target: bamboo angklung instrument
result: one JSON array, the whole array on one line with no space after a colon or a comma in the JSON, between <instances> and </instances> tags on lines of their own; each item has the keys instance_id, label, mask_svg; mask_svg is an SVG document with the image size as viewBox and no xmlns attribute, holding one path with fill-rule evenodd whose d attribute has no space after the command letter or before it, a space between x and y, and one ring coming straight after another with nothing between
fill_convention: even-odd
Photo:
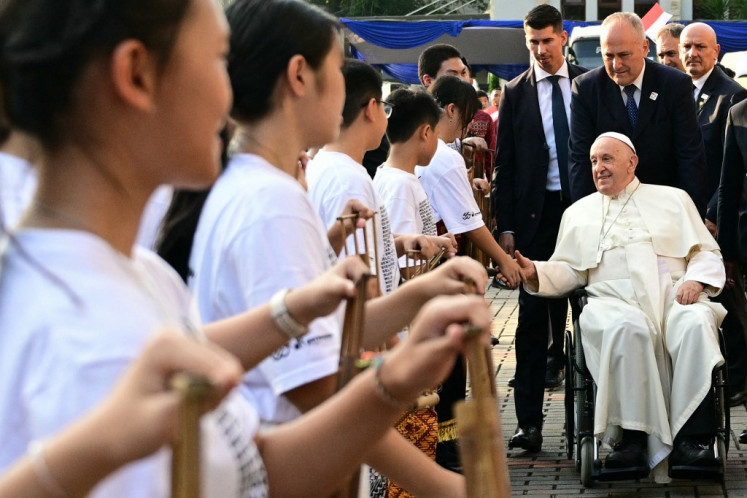
<instances>
[{"instance_id":1,"label":"bamboo angklung instrument","mask_svg":"<svg viewBox=\"0 0 747 498\"><path fill-rule=\"evenodd\" d=\"M420 270L424 264L425 260L420 250L416 249L409 249L405 251L405 260L406 264L403 273L403 277L405 280L409 280L420 274Z\"/></svg>"},{"instance_id":2,"label":"bamboo angklung instrument","mask_svg":"<svg viewBox=\"0 0 747 498\"><path fill-rule=\"evenodd\" d=\"M368 297L368 283L372 275L366 273L356 283L356 297L347 299L343 325L339 368L337 376L337 390L342 389L360 370L358 363L362 350L365 315L365 303ZM338 498L354 498L358 497L360 472L357 471L347 479L345 484L332 496ZM365 227L360 229L363 233L363 240L364 252L360 249L357 236L357 228L354 228L352 233L354 241L355 255L360 256L365 264L370 265L370 259L368 253L368 240ZM358 219L358 214L338 216L342 229L345 250L345 254L350 255L347 246L347 231L345 225L346 221L352 220L354 227ZM374 252L377 257L378 250L374 231Z\"/></svg>"},{"instance_id":3,"label":"bamboo angklung instrument","mask_svg":"<svg viewBox=\"0 0 747 498\"><path fill-rule=\"evenodd\" d=\"M179 410L179 420L178 437L173 446L171 479L172 493L172 498L199 498L201 494L200 465L200 420L203 408L207 399L213 391L213 386L205 377L181 373L174 376L171 382L171 387L181 394Z\"/></svg>"},{"instance_id":4,"label":"bamboo angklung instrument","mask_svg":"<svg viewBox=\"0 0 747 498\"><path fill-rule=\"evenodd\" d=\"M490 351L480 343L479 337L482 330L469 324L465 324L469 337L469 347L467 359L471 390L471 398L455 405L455 417L460 440L460 456L467 486L467 498L494 498L510 496L510 488L495 385ZM474 292L475 282L467 281L467 285Z\"/></svg>"},{"instance_id":5,"label":"bamboo angklung instrument","mask_svg":"<svg viewBox=\"0 0 747 498\"><path fill-rule=\"evenodd\" d=\"M422 273L429 272L435 269L442 259L446 253L446 248L442 247L436 255L428 261L428 262L424 267Z\"/></svg>"},{"instance_id":6,"label":"bamboo angklung instrument","mask_svg":"<svg viewBox=\"0 0 747 498\"><path fill-rule=\"evenodd\" d=\"M474 196L482 215L483 220L488 228L490 229L491 212L490 197L490 191L476 190L474 192ZM486 150L480 150L479 158L475 161L474 172L474 177L486 179L486 181L491 181L486 178L485 173L487 169L485 165L493 163L495 156L495 152L490 149Z\"/></svg>"},{"instance_id":7,"label":"bamboo angklung instrument","mask_svg":"<svg viewBox=\"0 0 747 498\"><path fill-rule=\"evenodd\" d=\"M476 160L477 152L477 148L473 143L462 142L461 147L461 153L468 171L468 177L471 182L474 177L474 168Z\"/></svg>"},{"instance_id":8,"label":"bamboo angklung instrument","mask_svg":"<svg viewBox=\"0 0 747 498\"><path fill-rule=\"evenodd\" d=\"M486 162L494 160L494 151L489 149L485 150L477 150L475 145L468 143L462 143L462 157L464 158L467 169L468 180L471 188L475 178L485 179ZM473 194L485 225L490 230L491 228L490 197L490 191L476 190L473 187ZM487 268L490 264L490 257L468 240L465 243L464 252L468 255L482 264Z\"/></svg>"}]
</instances>

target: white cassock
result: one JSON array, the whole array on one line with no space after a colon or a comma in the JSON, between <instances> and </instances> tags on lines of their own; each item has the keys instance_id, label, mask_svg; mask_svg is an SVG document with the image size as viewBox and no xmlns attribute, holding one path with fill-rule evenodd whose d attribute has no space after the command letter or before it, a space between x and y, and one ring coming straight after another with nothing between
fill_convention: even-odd
<instances>
[{"instance_id":1,"label":"white cassock","mask_svg":"<svg viewBox=\"0 0 747 498\"><path fill-rule=\"evenodd\" d=\"M665 460L672 449L674 437L702 401L710 388L713 368L725 362L719 350L717 330L727 312L721 304L709 302L708 297L718 295L725 281L725 271L718 246L705 227L688 193L671 187L641 184L636 177L615 199L596 192L576 202L564 212L554 253L548 262L535 262L540 286L526 290L541 296L563 296L580 287L587 287L588 303L579 317L587 366L598 387L593 432L610 444L620 439L622 428L647 432L649 464L652 469ZM704 291L695 304L681 305L674 300L679 285L688 279L704 283Z\"/></svg>"}]
</instances>

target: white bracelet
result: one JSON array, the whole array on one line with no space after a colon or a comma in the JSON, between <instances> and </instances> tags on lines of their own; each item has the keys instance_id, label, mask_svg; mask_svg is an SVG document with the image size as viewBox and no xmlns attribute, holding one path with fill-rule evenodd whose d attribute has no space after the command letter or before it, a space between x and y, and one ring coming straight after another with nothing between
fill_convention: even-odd
<instances>
[{"instance_id":1,"label":"white bracelet","mask_svg":"<svg viewBox=\"0 0 747 498\"><path fill-rule=\"evenodd\" d=\"M303 325L294 319L290 314L285 302L285 297L292 290L287 288L279 291L273 295L269 303L272 320L279 329L289 337L293 339L299 338L308 332L308 326Z\"/></svg>"},{"instance_id":2,"label":"white bracelet","mask_svg":"<svg viewBox=\"0 0 747 498\"><path fill-rule=\"evenodd\" d=\"M51 473L43 455L45 445L42 441L34 440L29 443L28 452L31 464L35 474L38 478L43 487L50 495L61 498L67 498L69 496L60 484Z\"/></svg>"}]
</instances>

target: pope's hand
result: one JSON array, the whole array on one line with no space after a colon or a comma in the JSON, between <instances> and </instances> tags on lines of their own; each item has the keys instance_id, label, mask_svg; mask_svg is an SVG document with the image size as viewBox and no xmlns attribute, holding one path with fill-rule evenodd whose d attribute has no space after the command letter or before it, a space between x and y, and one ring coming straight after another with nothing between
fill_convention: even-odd
<instances>
[{"instance_id":1,"label":"pope's hand","mask_svg":"<svg viewBox=\"0 0 747 498\"><path fill-rule=\"evenodd\" d=\"M689 280L682 283L677 292L676 299L679 304L684 305L692 304L698 301L700 293L703 292L704 286L700 282Z\"/></svg>"},{"instance_id":2,"label":"pope's hand","mask_svg":"<svg viewBox=\"0 0 747 498\"><path fill-rule=\"evenodd\" d=\"M535 288L538 284L538 278L535 265L531 260L525 257L517 250L515 252L516 261L519 265L522 277L522 281L529 284Z\"/></svg>"}]
</instances>

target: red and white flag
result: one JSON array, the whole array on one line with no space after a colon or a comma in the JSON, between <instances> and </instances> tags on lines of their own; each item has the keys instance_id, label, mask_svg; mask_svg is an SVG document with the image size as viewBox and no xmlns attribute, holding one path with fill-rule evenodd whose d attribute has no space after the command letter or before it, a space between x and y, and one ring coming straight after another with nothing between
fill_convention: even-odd
<instances>
[{"instance_id":1,"label":"red and white flag","mask_svg":"<svg viewBox=\"0 0 747 498\"><path fill-rule=\"evenodd\" d=\"M673 15L664 11L658 2L653 5L653 7L643 16L642 21L646 35L653 40L658 32L673 16Z\"/></svg>"}]
</instances>

